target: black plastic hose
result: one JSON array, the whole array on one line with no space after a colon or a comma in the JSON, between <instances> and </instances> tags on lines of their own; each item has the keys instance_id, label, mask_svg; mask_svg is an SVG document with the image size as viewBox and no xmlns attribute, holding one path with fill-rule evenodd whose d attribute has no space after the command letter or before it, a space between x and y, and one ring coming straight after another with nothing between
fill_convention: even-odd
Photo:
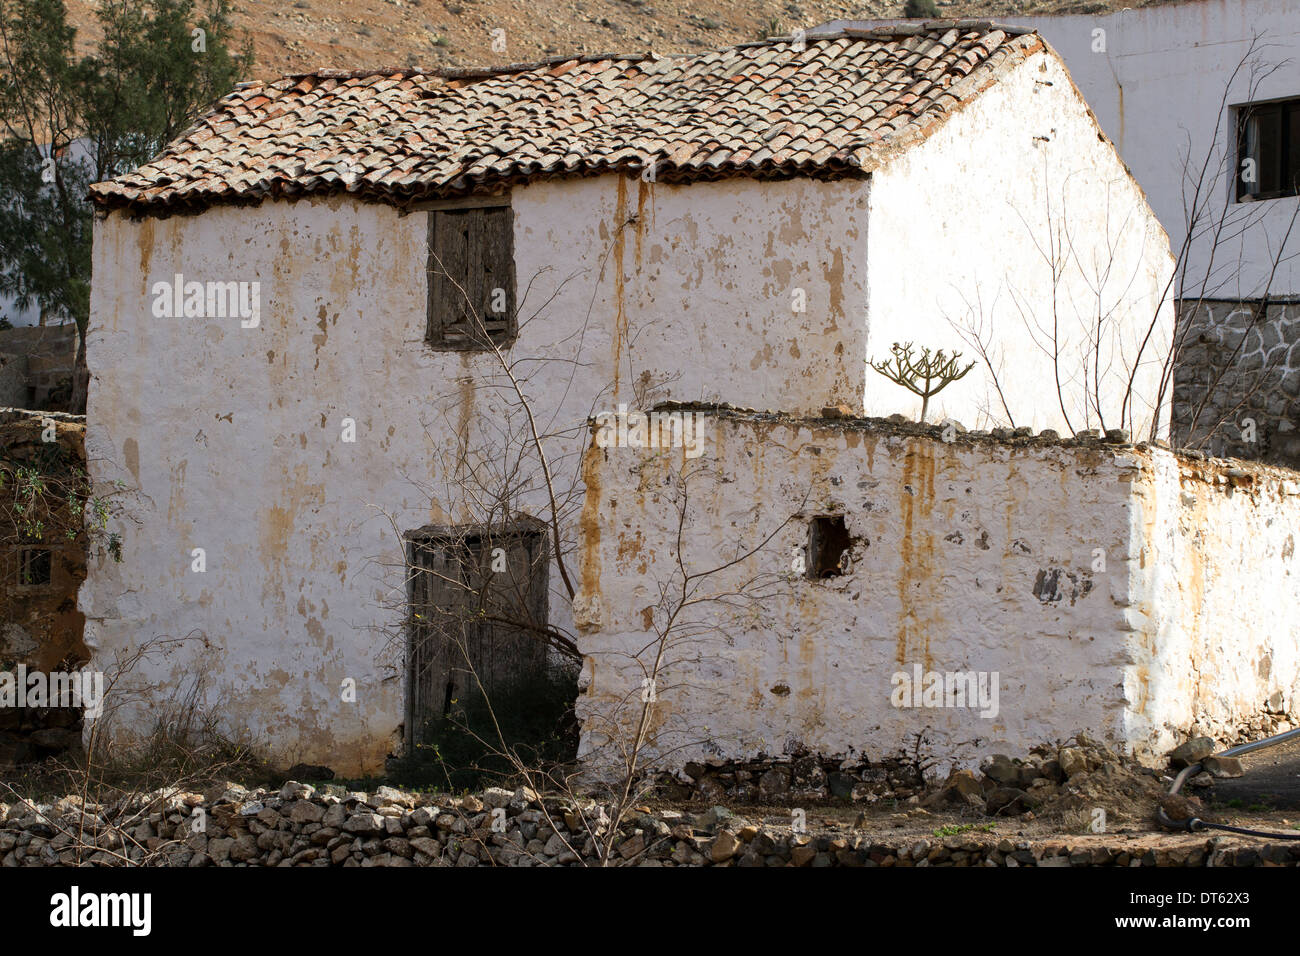
<instances>
[{"instance_id":1,"label":"black plastic hose","mask_svg":"<svg viewBox=\"0 0 1300 956\"><path fill-rule=\"evenodd\" d=\"M1209 829L1280 840L1300 840L1300 833L1278 833L1203 821L1195 816L1176 821L1169 817L1163 806L1158 809L1157 819L1160 824L1168 829L1198 832ZM1240 745L1215 756L1232 757L1275 745L1300 736L1300 727L1262 740ZM1200 762L1181 769L1170 788L1169 796L1176 795L1187 779L1203 768Z\"/></svg>"}]
</instances>

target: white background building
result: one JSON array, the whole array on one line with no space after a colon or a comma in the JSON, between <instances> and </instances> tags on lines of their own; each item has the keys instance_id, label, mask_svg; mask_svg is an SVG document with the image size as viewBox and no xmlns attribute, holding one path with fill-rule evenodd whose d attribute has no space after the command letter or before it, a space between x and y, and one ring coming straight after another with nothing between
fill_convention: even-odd
<instances>
[{"instance_id":1,"label":"white background building","mask_svg":"<svg viewBox=\"0 0 1300 956\"><path fill-rule=\"evenodd\" d=\"M1204 183L1209 202L1204 214L1206 224L1216 223L1228 209L1219 252L1214 256L1212 235L1196 236L1190 246L1183 298L1201 294L1202 277L1209 276L1204 295L1215 298L1253 298L1262 294L1295 207L1295 199L1265 200L1263 211L1257 203L1236 203L1236 129L1238 108L1247 104L1300 97L1300 6L1293 0L1190 0L1110 13L997 18L1038 31L1064 59L1070 75L1150 200L1177 256L1187 235L1188 210L1202 163L1212 157ZM1282 262L1271 282L1272 296L1300 296L1300 256ZM809 32L813 36L824 30L910 21L833 21ZM1291 234L1284 255L1300 254L1300 231ZM1258 224L1242 230L1256 216Z\"/></svg>"}]
</instances>

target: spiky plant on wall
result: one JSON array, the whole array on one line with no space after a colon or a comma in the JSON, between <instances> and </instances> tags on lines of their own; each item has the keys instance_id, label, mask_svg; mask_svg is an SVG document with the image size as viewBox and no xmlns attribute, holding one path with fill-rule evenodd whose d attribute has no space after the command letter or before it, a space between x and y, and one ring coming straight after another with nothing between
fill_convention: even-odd
<instances>
[{"instance_id":1,"label":"spiky plant on wall","mask_svg":"<svg viewBox=\"0 0 1300 956\"><path fill-rule=\"evenodd\" d=\"M891 347L891 357L881 362L868 362L874 370L922 398L921 421L925 422L930 397L938 393L948 385L963 378L977 363L972 362L963 369L959 369L960 352L954 352L949 357L942 348L932 354L928 347L922 347L920 355L915 357L912 343L900 344L895 342Z\"/></svg>"}]
</instances>

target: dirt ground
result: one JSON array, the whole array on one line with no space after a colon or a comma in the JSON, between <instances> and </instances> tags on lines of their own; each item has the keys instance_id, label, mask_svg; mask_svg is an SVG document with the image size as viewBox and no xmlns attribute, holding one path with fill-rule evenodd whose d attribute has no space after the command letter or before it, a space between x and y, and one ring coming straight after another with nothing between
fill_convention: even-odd
<instances>
[{"instance_id":1,"label":"dirt ground","mask_svg":"<svg viewBox=\"0 0 1300 956\"><path fill-rule=\"evenodd\" d=\"M1019 842L1068 842L1072 847L1117 846L1141 852L1202 844L1215 835L1236 845L1249 845L1262 839L1210 830L1195 833L1171 832L1158 825L1155 814L1177 771L1171 768L1152 771L1101 750L1091 750L1089 770L1060 783L1027 790L1035 799L1035 810L1008 816L990 816L977 802L937 801L933 791L919 800L829 801L783 805L726 802L728 810L754 824L788 828L796 819L812 833L866 834L890 844L961 834L982 835ZM1185 787L1193 815L1207 821L1277 833L1300 833L1300 742L1270 748L1242 758L1245 776L1215 780L1211 786ZM699 802L675 807L698 812L706 808Z\"/></svg>"},{"instance_id":2,"label":"dirt ground","mask_svg":"<svg viewBox=\"0 0 1300 956\"><path fill-rule=\"evenodd\" d=\"M1215 788L1215 806L1225 814L1234 817L1257 810L1273 810L1300 819L1300 740L1295 740L1240 757L1246 772L1243 777L1219 781Z\"/></svg>"},{"instance_id":3,"label":"dirt ground","mask_svg":"<svg viewBox=\"0 0 1300 956\"><path fill-rule=\"evenodd\" d=\"M927 811L900 813L886 810L862 813L857 808L815 807L806 809L807 830L812 833L833 832L866 834L892 844L964 833L1036 843L1067 843L1073 848L1122 846L1135 854L1148 851L1202 845L1216 833L1208 830L1195 834L1168 832L1152 820L1135 820L1113 826L1099 834L1064 827L1060 819L1047 816L1030 820L989 818L960 811ZM1300 829L1300 813L1280 811L1234 811L1214 816L1234 825L1282 833ZM765 807L733 807L729 810L755 824L787 828L791 822L791 808ZM1252 837L1223 834L1234 845L1251 845Z\"/></svg>"}]
</instances>

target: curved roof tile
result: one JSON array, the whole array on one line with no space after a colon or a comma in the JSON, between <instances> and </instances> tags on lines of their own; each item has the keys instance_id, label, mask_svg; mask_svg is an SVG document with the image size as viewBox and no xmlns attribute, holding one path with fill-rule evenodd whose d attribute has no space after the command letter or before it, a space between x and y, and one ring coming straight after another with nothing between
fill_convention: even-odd
<instances>
[{"instance_id":1,"label":"curved roof tile","mask_svg":"<svg viewBox=\"0 0 1300 956\"><path fill-rule=\"evenodd\" d=\"M801 44L790 37L686 56L600 54L483 70L441 71L396 70L360 71L325 70L239 86L152 161L129 173L91 187L90 198L102 208L123 208L137 214L197 211L210 205L346 191L367 200L396 204L498 189L510 183L656 166L657 181L683 182L745 176L834 178L866 174L895 152L916 143L1044 43L1034 33L985 21L935 21L809 38Z\"/></svg>"}]
</instances>

